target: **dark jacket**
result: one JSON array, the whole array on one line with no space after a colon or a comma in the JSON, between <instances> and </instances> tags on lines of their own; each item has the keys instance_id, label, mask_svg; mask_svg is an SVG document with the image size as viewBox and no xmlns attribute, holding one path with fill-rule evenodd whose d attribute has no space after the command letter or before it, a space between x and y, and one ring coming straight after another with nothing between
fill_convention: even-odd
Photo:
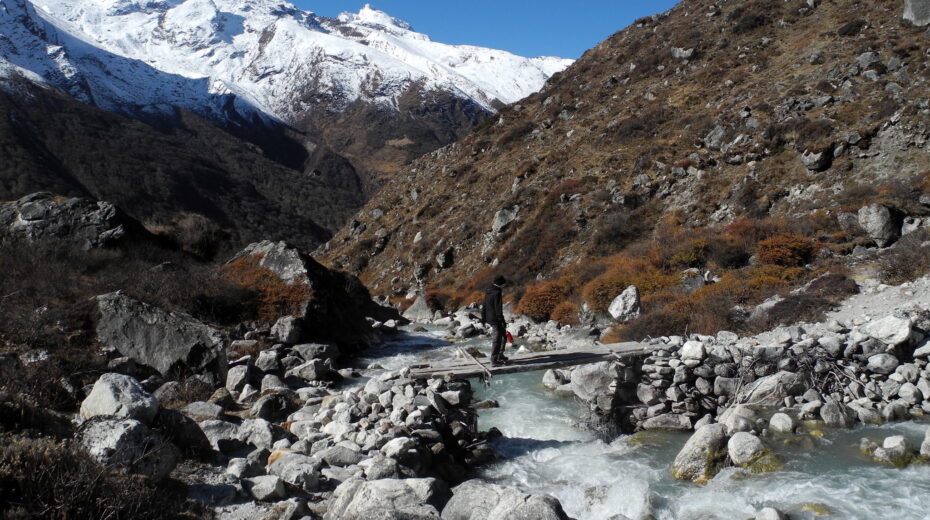
<instances>
[{"instance_id":1,"label":"dark jacket","mask_svg":"<svg viewBox=\"0 0 930 520\"><path fill-rule=\"evenodd\" d=\"M482 308L482 319L484 323L492 325L501 325L505 324L505 320L503 310L502 291L501 287L492 284L486 291Z\"/></svg>"}]
</instances>

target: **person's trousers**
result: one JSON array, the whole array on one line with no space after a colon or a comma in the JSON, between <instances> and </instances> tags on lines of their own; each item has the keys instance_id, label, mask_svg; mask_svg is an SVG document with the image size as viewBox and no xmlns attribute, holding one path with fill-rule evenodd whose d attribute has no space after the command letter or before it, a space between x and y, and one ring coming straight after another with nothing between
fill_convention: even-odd
<instances>
[{"instance_id":1,"label":"person's trousers","mask_svg":"<svg viewBox=\"0 0 930 520\"><path fill-rule=\"evenodd\" d=\"M492 361L500 358L503 353L503 349L506 339L506 326L503 324L498 324L493 326L492 352L491 357Z\"/></svg>"}]
</instances>

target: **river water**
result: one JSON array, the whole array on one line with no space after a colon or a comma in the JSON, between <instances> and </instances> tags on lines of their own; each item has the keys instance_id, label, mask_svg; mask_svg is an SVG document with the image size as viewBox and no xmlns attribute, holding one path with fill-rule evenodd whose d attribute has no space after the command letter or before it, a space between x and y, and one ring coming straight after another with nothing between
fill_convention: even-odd
<instances>
[{"instance_id":1,"label":"river water","mask_svg":"<svg viewBox=\"0 0 930 520\"><path fill-rule=\"evenodd\" d=\"M800 435L765 440L779 455L785 467L778 471L755 476L729 467L704 486L678 481L670 476L670 465L689 436L684 434L642 432L631 436L622 436L606 444L581 424L583 405L569 398L558 398L541 385L542 371L495 377L489 389L473 380L477 399L496 398L501 407L480 411L479 428L497 427L505 436L494 443L502 460L482 470L478 476L492 482L519 487L524 492L549 494L558 498L569 515L580 520L605 520L620 513L636 520L650 514L659 520L718 519L749 519L762 507L775 507L791 515L791 519L930 519L930 464L914 464L903 470L877 465L858 452L858 441L862 436L878 440L890 435L905 434L918 447L928 425L914 422L840 430L824 430L822 436ZM411 364L452 357L459 346L476 346L485 352L489 351L487 338L452 344L442 339L443 330L401 334L381 347L368 351L359 362L360 368L374 362L391 371Z\"/></svg>"}]
</instances>

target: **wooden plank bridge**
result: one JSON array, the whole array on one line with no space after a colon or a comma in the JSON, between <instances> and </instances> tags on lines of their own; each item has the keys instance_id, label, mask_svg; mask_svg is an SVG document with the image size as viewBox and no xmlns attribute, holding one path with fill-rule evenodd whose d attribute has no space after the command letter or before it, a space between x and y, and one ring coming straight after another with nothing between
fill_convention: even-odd
<instances>
[{"instance_id":1,"label":"wooden plank bridge","mask_svg":"<svg viewBox=\"0 0 930 520\"><path fill-rule=\"evenodd\" d=\"M462 358L438 362L410 365L412 378L472 378L477 377L486 378L490 376L561 368L610 360L626 361L645 355L647 344L630 342L575 349L555 350L512 355L507 365L492 367L489 358L476 359L467 354Z\"/></svg>"}]
</instances>

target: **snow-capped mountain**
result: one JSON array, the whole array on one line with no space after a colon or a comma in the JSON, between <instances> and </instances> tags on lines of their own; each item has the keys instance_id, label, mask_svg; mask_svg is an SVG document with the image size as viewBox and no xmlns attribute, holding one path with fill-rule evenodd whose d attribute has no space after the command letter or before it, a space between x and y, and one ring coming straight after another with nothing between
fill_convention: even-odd
<instances>
[{"instance_id":1,"label":"snow-capped mountain","mask_svg":"<svg viewBox=\"0 0 930 520\"><path fill-rule=\"evenodd\" d=\"M566 68L572 61L555 58L524 58L502 51L469 46L455 46L434 42L402 21L367 6L356 14L344 13L336 19L321 17L282 1L267 0L0 0L0 70L20 70L62 89L77 98L110 110L146 112L173 105L213 117L248 114L250 109L291 124L314 110L339 111L358 101L396 109L400 98L414 87L420 92L444 92L493 112L496 102L511 103L539 89L551 75Z\"/></svg>"}]
</instances>

